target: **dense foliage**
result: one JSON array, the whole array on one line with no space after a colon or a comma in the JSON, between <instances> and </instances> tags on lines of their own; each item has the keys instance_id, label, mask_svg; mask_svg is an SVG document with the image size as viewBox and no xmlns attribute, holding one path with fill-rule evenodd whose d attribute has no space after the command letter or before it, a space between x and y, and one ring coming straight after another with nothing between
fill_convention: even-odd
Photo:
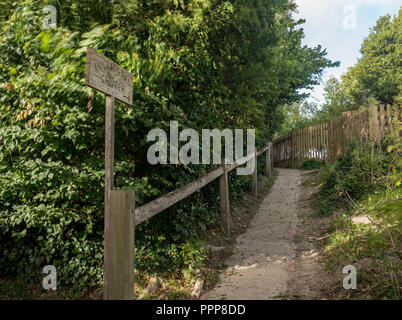
<instances>
[{"instance_id":1,"label":"dense foliage","mask_svg":"<svg viewBox=\"0 0 402 320\"><path fill-rule=\"evenodd\" d=\"M387 192L393 192L400 195L402 183L402 140L400 139L401 129L401 124L397 118L393 118L393 132L388 134L380 143L362 143L358 141L350 145L347 154L331 164L327 164L321 171L321 186L318 199L318 209L320 213L329 213L334 211L338 207L347 204L351 204L350 201L358 201L374 193Z\"/></svg>"},{"instance_id":2,"label":"dense foliage","mask_svg":"<svg viewBox=\"0 0 402 320\"><path fill-rule=\"evenodd\" d=\"M304 21L294 21L290 15L296 6L285 0L264 1L232 0L134 0L124 1L93 0L77 1L27 0L18 2L2 1L0 8L0 241L0 274L36 281L44 265L53 264L57 267L59 282L79 288L99 285L102 280L103 230L104 126L104 96L84 86L85 52L88 46L98 50L134 74L134 106L116 105L115 185L119 188L135 187L138 206L183 185L211 169L206 166L163 165L151 166L145 158L150 144L145 136L153 127L168 130L170 121L179 120L180 129L190 127L199 131L204 128L256 128L258 146L263 145L279 127L282 118L281 107L299 100L298 89L316 85L323 68L334 65L325 58L325 49L301 46L303 31L296 27ZM186 252L191 252L192 238L215 221L219 194L214 183L186 200L136 228L136 267L149 272L172 270L187 263ZM44 29L43 22L47 14L43 9L48 4L57 8L57 29ZM231 176L232 195L240 194L247 179Z\"/></svg>"},{"instance_id":3,"label":"dense foliage","mask_svg":"<svg viewBox=\"0 0 402 320\"><path fill-rule=\"evenodd\" d=\"M313 170L318 169L322 167L326 164L325 161L316 159L308 159L303 162L300 168L302 170Z\"/></svg>"}]
</instances>

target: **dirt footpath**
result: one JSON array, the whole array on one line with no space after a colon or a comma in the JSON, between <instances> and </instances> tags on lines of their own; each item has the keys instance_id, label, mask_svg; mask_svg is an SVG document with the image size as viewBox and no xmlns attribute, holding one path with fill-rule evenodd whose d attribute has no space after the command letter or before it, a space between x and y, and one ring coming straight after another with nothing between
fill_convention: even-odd
<instances>
[{"instance_id":1,"label":"dirt footpath","mask_svg":"<svg viewBox=\"0 0 402 320\"><path fill-rule=\"evenodd\" d=\"M214 289L204 295L204 298L213 299L274 299L286 294L289 271L294 268L295 250L293 242L296 225L296 208L301 179L300 170L280 169L276 181L269 194L265 197L247 231L237 238L237 243L234 253L227 261L228 269L222 274L219 282Z\"/></svg>"},{"instance_id":2,"label":"dirt footpath","mask_svg":"<svg viewBox=\"0 0 402 320\"><path fill-rule=\"evenodd\" d=\"M278 177L270 192L263 200L254 218L246 232L237 238L237 244L233 254L226 262L227 268L220 276L219 282L214 288L203 295L200 299L251 299L255 300L278 299L308 299L319 298L320 290L314 277L318 274L325 273L318 259L315 240L298 235L304 232L303 225L308 222L308 216L312 215L311 205L304 200L310 199L313 192L300 196L304 188L312 189L302 185L302 174L300 170L284 169L278 169ZM301 249L297 249L295 239L301 243ZM323 230L319 230L313 235L322 234ZM301 221L297 218L301 212ZM306 260L305 255L310 258Z\"/></svg>"},{"instance_id":3,"label":"dirt footpath","mask_svg":"<svg viewBox=\"0 0 402 320\"><path fill-rule=\"evenodd\" d=\"M331 288L337 287L341 284L335 275L327 272L323 255L323 249L330 232L330 225L331 221L330 217L317 216L312 208L312 203L318 187L313 184L317 181L313 178L315 173L303 171L301 173L302 178L301 191L297 201L297 226L294 238L296 253L296 257L293 271L289 273L288 289L285 298L292 299L326 299Z\"/></svg>"}]
</instances>

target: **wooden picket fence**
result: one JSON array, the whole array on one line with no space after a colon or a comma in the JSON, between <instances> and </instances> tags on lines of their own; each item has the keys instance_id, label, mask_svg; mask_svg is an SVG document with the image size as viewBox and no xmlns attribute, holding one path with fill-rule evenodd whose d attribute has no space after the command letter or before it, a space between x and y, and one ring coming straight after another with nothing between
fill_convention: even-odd
<instances>
[{"instance_id":1,"label":"wooden picket fence","mask_svg":"<svg viewBox=\"0 0 402 320\"><path fill-rule=\"evenodd\" d=\"M392 119L400 119L402 114L400 106L388 106L380 105L353 111L345 112L335 120L328 122L293 131L292 132L273 141L273 162L274 166L278 167L299 168L305 160L312 159L322 160L328 162L333 162L346 153L349 144L356 140L360 140L363 144L370 140L378 142L383 138L386 132L392 130Z\"/></svg>"}]
</instances>

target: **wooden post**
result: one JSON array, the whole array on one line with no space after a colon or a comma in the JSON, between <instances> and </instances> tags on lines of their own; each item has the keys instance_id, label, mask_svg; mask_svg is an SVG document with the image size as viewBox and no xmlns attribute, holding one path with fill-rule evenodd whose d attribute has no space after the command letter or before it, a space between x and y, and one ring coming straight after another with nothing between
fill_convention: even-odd
<instances>
[{"instance_id":1,"label":"wooden post","mask_svg":"<svg viewBox=\"0 0 402 320\"><path fill-rule=\"evenodd\" d=\"M304 152L303 163L308 157L308 128L304 128Z\"/></svg>"},{"instance_id":2,"label":"wooden post","mask_svg":"<svg viewBox=\"0 0 402 320\"><path fill-rule=\"evenodd\" d=\"M312 157L312 129L311 125L308 129L308 158L311 159Z\"/></svg>"},{"instance_id":3,"label":"wooden post","mask_svg":"<svg viewBox=\"0 0 402 320\"><path fill-rule=\"evenodd\" d=\"M134 248L135 216L135 190L111 190L110 195L110 210L112 214L108 217L107 221L108 231L105 235L105 264L105 287L104 298L108 300L134 300Z\"/></svg>"},{"instance_id":4,"label":"wooden post","mask_svg":"<svg viewBox=\"0 0 402 320\"><path fill-rule=\"evenodd\" d=\"M329 133L330 129L329 127L330 123L326 123L325 128L325 143L326 157L326 161L329 162L330 160L330 150L329 137Z\"/></svg>"},{"instance_id":5,"label":"wooden post","mask_svg":"<svg viewBox=\"0 0 402 320\"><path fill-rule=\"evenodd\" d=\"M267 148L268 146L266 153L266 175L268 178L271 174L271 167L270 160L271 162L271 157L270 142L267 142Z\"/></svg>"},{"instance_id":6,"label":"wooden post","mask_svg":"<svg viewBox=\"0 0 402 320\"><path fill-rule=\"evenodd\" d=\"M323 152L324 148L324 125L322 122L319 126L319 156L320 160L324 160L324 156Z\"/></svg>"},{"instance_id":7,"label":"wooden post","mask_svg":"<svg viewBox=\"0 0 402 320\"><path fill-rule=\"evenodd\" d=\"M296 132L294 129L291 134L291 168L296 168L296 144Z\"/></svg>"},{"instance_id":8,"label":"wooden post","mask_svg":"<svg viewBox=\"0 0 402 320\"><path fill-rule=\"evenodd\" d=\"M388 132L391 132L391 105L387 105L386 114L387 112L387 128Z\"/></svg>"},{"instance_id":9,"label":"wooden post","mask_svg":"<svg viewBox=\"0 0 402 320\"><path fill-rule=\"evenodd\" d=\"M273 144L272 142L268 143L270 144L270 149L269 147L270 153L270 171L272 174L274 166L274 162L273 153L274 153Z\"/></svg>"},{"instance_id":10,"label":"wooden post","mask_svg":"<svg viewBox=\"0 0 402 320\"><path fill-rule=\"evenodd\" d=\"M255 165L254 171L252 175L252 195L255 197L257 197L258 192L257 185L258 172L257 171L257 150L255 147L254 154L254 167Z\"/></svg>"},{"instance_id":11,"label":"wooden post","mask_svg":"<svg viewBox=\"0 0 402 320\"><path fill-rule=\"evenodd\" d=\"M304 161L305 157L305 128L300 129L301 131L301 149L300 166L301 166Z\"/></svg>"},{"instance_id":12,"label":"wooden post","mask_svg":"<svg viewBox=\"0 0 402 320\"><path fill-rule=\"evenodd\" d=\"M380 129L379 131L380 135L380 139L382 139L384 138L385 130L385 116L384 105L380 105L380 123Z\"/></svg>"},{"instance_id":13,"label":"wooden post","mask_svg":"<svg viewBox=\"0 0 402 320\"><path fill-rule=\"evenodd\" d=\"M329 161L332 162L335 160L334 151L334 134L333 129L334 131L333 124L335 122L331 121L330 122L328 137L328 143L329 157Z\"/></svg>"},{"instance_id":14,"label":"wooden post","mask_svg":"<svg viewBox=\"0 0 402 320\"><path fill-rule=\"evenodd\" d=\"M116 99L128 105L132 105L133 99L133 75L103 55L91 48L87 48L86 59L85 84L90 87L101 92L106 95L105 125L105 172L104 227L104 299L133 299L134 287L134 205L134 191L114 191L114 134L115 112L114 108ZM109 79L114 81L105 81Z\"/></svg>"},{"instance_id":15,"label":"wooden post","mask_svg":"<svg viewBox=\"0 0 402 320\"><path fill-rule=\"evenodd\" d=\"M303 145L302 141L303 135L303 131L304 130L300 129L298 131L298 137L299 135L298 142L298 154L299 154L298 158L298 162L297 167L300 168L302 162L303 152Z\"/></svg>"},{"instance_id":16,"label":"wooden post","mask_svg":"<svg viewBox=\"0 0 402 320\"><path fill-rule=\"evenodd\" d=\"M114 186L114 113L115 98L111 96L106 96L105 147L105 176L104 233L104 300L133 300L134 296L134 222L135 195L133 190L113 190Z\"/></svg>"},{"instance_id":17,"label":"wooden post","mask_svg":"<svg viewBox=\"0 0 402 320\"><path fill-rule=\"evenodd\" d=\"M104 246L104 299L108 299L109 293L112 286L111 280L112 270L112 261L111 256L112 252L109 252L110 246L108 246L109 241L107 240L111 238L112 228L111 194L114 184L114 173L113 175L114 167L114 109L115 99L111 96L106 96L105 125L105 182L104 215L104 239L105 237Z\"/></svg>"},{"instance_id":18,"label":"wooden post","mask_svg":"<svg viewBox=\"0 0 402 320\"><path fill-rule=\"evenodd\" d=\"M223 169L223 173L219 179L220 201L220 207L222 220L222 224L225 235L229 240L230 236L231 223L230 208L229 191L228 178L228 174L226 166L225 160L226 159L222 158L221 165Z\"/></svg>"},{"instance_id":19,"label":"wooden post","mask_svg":"<svg viewBox=\"0 0 402 320\"><path fill-rule=\"evenodd\" d=\"M369 134L372 139L377 140L378 134L378 121L377 106L372 105L374 106L369 107L369 128L370 134Z\"/></svg>"},{"instance_id":20,"label":"wooden post","mask_svg":"<svg viewBox=\"0 0 402 320\"><path fill-rule=\"evenodd\" d=\"M135 198L134 191L130 190L113 190L114 186L114 110L115 98L111 96L106 96L105 151L105 226L104 235L105 239L104 246L104 300L126 299L131 300L134 298L134 218Z\"/></svg>"},{"instance_id":21,"label":"wooden post","mask_svg":"<svg viewBox=\"0 0 402 320\"><path fill-rule=\"evenodd\" d=\"M315 159L316 157L316 126L313 126L311 127L312 131L312 158Z\"/></svg>"}]
</instances>

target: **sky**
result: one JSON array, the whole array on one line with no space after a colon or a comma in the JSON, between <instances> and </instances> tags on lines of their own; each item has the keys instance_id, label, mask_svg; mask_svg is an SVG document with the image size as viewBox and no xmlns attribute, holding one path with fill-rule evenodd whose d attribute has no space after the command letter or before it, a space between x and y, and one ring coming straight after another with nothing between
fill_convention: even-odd
<instances>
[{"instance_id":1,"label":"sky","mask_svg":"<svg viewBox=\"0 0 402 320\"><path fill-rule=\"evenodd\" d=\"M341 65L337 68L329 68L324 71L322 84L307 92L311 94L307 101L322 104L324 100L324 83L332 76L340 79L341 74L345 73L349 67L353 66L361 55L359 51L364 39L369 33L369 29L375 25L378 18L388 13L392 16L397 14L402 4L401 0L294 0L298 6L298 12L294 17L306 19L306 23L302 25L305 33L305 38L303 44L314 47L320 44L322 47L327 49L327 57L333 61L340 61Z\"/></svg>"}]
</instances>

